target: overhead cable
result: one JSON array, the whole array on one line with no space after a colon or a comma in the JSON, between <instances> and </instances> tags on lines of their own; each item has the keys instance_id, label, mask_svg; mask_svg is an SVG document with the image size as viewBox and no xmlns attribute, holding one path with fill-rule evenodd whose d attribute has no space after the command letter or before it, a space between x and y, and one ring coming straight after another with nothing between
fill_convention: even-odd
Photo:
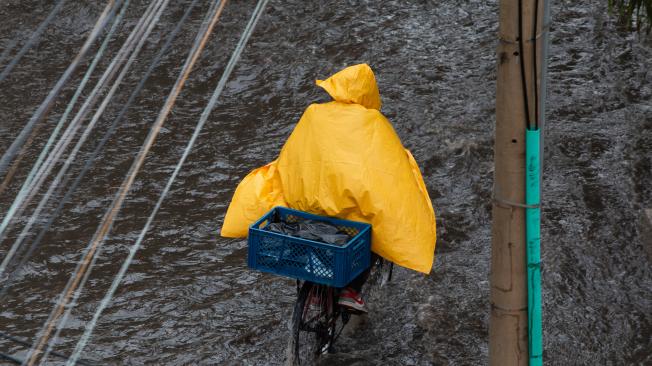
<instances>
[{"instance_id":1,"label":"overhead cable","mask_svg":"<svg viewBox=\"0 0 652 366\"><path fill-rule=\"evenodd\" d=\"M30 194L30 192L34 191L34 183L32 179L28 184L24 185L15 197L10 207L0 223L0 242L2 242L6 235L6 232L14 217L21 214L25 204L36 192ZM60 155L59 148L63 139L63 135L62 138L55 147L53 152L49 155L45 163L41 165L34 175L33 179L39 177L41 172L58 159ZM26 127L27 128L31 122L38 121L33 117L39 114L37 111ZM20 139L20 135L14 142L12 146ZM54 97L55 93L50 92L50 96ZM3 159L7 156L8 152L6 152ZM41 106L42 108L45 104L45 102ZM23 129L22 133L27 130ZM10 146L9 151L13 148ZM66 136L66 132L64 132L64 136ZM44 175L42 179L46 179ZM111 3L116 3L112 0ZM67 132L71 126L66 130Z\"/></svg>"},{"instance_id":2,"label":"overhead cable","mask_svg":"<svg viewBox=\"0 0 652 366\"><path fill-rule=\"evenodd\" d=\"M123 203L125 198L133 183L136 175L143 163L145 158L160 130L204 47L211 32L222 12L226 1L218 1L221 5L216 8L205 30L197 36L191 52L187 59L179 76L164 105L152 127L146 139L110 207L104 216L102 222L85 251L83 256L57 304L53 310L41 333L37 346L30 351L28 365L33 365L37 360L43 348L47 344L54 328L65 308L68 308L60 324L65 323L65 319L70 312L77 298L90 272L86 272L96 260L95 254L99 246L105 239L112 226L113 222ZM166 5L169 0L165 0ZM52 347L51 343L48 348Z\"/></svg>"},{"instance_id":3,"label":"overhead cable","mask_svg":"<svg viewBox=\"0 0 652 366\"><path fill-rule=\"evenodd\" d=\"M66 0L60 0L51 11L44 21L43 20L27 41L14 57L12 60L4 69L0 74L0 82L2 82L9 74L24 55L36 44L37 44L40 37L48 25L54 18L64 5Z\"/></svg>"},{"instance_id":4,"label":"overhead cable","mask_svg":"<svg viewBox=\"0 0 652 366\"><path fill-rule=\"evenodd\" d=\"M169 0L153 0L137 26L134 29L133 34L139 34L141 38L137 47L138 51L134 51L127 62L129 65L138 57L138 52L151 31L165 8L167 7ZM41 364L45 362L53 348L53 344L47 342L61 313L56 310L60 309L55 305L55 307L48 318L35 345L29 350L26 365L34 365L37 361L43 349L47 344L47 347L41 359ZM72 290L74 293L74 299L71 305L73 305L80 294L82 289L80 287L79 291ZM57 327L52 340L56 340L60 334L61 328ZM139 30L146 25L147 30L144 36ZM116 82L109 93L112 95L119 82ZM121 73L119 79L123 77L128 68L126 66ZM71 284L70 280L64 290L64 294L69 294L66 290ZM108 98L102 103L103 107L111 97L107 94ZM64 321L70 313L66 310ZM84 282L87 278L88 277L84 277ZM71 306L68 310L72 310Z\"/></svg>"},{"instance_id":5,"label":"overhead cable","mask_svg":"<svg viewBox=\"0 0 652 366\"><path fill-rule=\"evenodd\" d=\"M79 52L50 91L45 99L39 106L35 112L9 147L0 159L0 176L2 176L6 170L8 165L15 156L17 151L24 143L34 126L36 124L43 120L53 105L54 100L70 77L76 69L83 58L97 38L120 2L122 0L109 0Z\"/></svg>"},{"instance_id":6,"label":"overhead cable","mask_svg":"<svg viewBox=\"0 0 652 366\"><path fill-rule=\"evenodd\" d=\"M140 48L145 39L142 35L146 30L146 25L151 20L156 9L155 4L160 4L161 0L156 0L151 3L146 12L132 31L125 43L114 58L91 93L74 118L64 132L52 152L41 166L28 186L18 194L7 214L0 225L0 243L6 235L6 231L14 216L20 215L45 181L49 173L54 167L66 148L71 142L76 132L81 126L81 122L91 110L101 91L107 87L107 82L112 79L120 68L125 62L125 58L136 46L136 41L140 40ZM2 275L27 234L40 215L41 210L45 207L55 189L67 171L90 132L101 116L129 67L125 66L115 82L74 147L50 185L47 192L42 196L38 205L18 237L0 264L0 276ZM128 62L130 66L135 58L132 54L131 62Z\"/></svg>"},{"instance_id":7,"label":"overhead cable","mask_svg":"<svg viewBox=\"0 0 652 366\"><path fill-rule=\"evenodd\" d=\"M79 85L56 126L29 173L23 185L29 185L37 170L41 165L43 161L47 156L54 142L58 136L66 121L97 65L101 59L113 35L121 21L128 6L130 0L125 0L123 4L120 12L114 20L110 29L87 70ZM0 186L0 195L7 188L17 169L24 151L30 144L26 143L21 149L14 160L11 166L8 170Z\"/></svg>"},{"instance_id":8,"label":"overhead cable","mask_svg":"<svg viewBox=\"0 0 652 366\"><path fill-rule=\"evenodd\" d=\"M78 342L67 364L69 366L74 365L90 338L98 320L104 310L110 303L117 289L140 246L156 215L196 141L202 129L222 92L230 75L234 68L266 5L269 0L260 0L257 5L219 81L217 86L210 99L206 107L203 111L192 136L158 200L145 225L141 231L137 240L131 248L128 256L118 272L105 296L101 301L92 319L86 326L84 333Z\"/></svg>"},{"instance_id":9,"label":"overhead cable","mask_svg":"<svg viewBox=\"0 0 652 366\"><path fill-rule=\"evenodd\" d=\"M193 0L186 10L174 29L168 36L165 43L159 50L153 61L139 83L133 90L130 96L97 145L91 155L87 157L83 167L76 177L74 181L70 184L71 175L66 175L59 186L59 191L55 193L55 196L59 196L63 188L67 190L63 197L58 201L58 205L50 214L47 220L36 237L32 242L20 261L13 269L4 284L0 288L0 302L5 296L9 287L33 253L37 249L45 235L54 221L60 214L64 206L70 199L108 141L112 137L127 111L140 93L148 79L156 68L178 34L196 4L198 0Z\"/></svg>"},{"instance_id":10,"label":"overhead cable","mask_svg":"<svg viewBox=\"0 0 652 366\"><path fill-rule=\"evenodd\" d=\"M0 332L0 338L3 338L11 341L17 344L27 347L31 347L32 345L28 342L20 338L15 337L5 333ZM52 355L62 359L68 360L70 357L67 355L57 352L51 352ZM75 364L85 366L89 366L91 365L82 360L77 360ZM22 363L21 361L19 364Z\"/></svg>"},{"instance_id":11,"label":"overhead cable","mask_svg":"<svg viewBox=\"0 0 652 366\"><path fill-rule=\"evenodd\" d=\"M145 41L157 23L162 13L168 5L169 0L159 0L158 7L153 20L150 19L150 22L147 30L140 41L136 49L129 59L127 64L116 81L98 110L99 114L96 114L79 141L73 152L75 154L78 152L81 145L86 139L90 131L88 127L92 128L92 126L98 121L101 114L112 97L124 76L131 65L137 58L140 51ZM46 360L53 349L54 343L62 330L62 326L69 316L75 303L83 288L81 285L75 293L74 300L69 304L72 306L67 309L62 319L62 323L60 323L47 347L42 359L42 363ZM60 173L54 180L58 182L63 177ZM85 283L90 273L87 273L83 279L83 283ZM48 190L47 195L51 194L53 190Z\"/></svg>"}]
</instances>

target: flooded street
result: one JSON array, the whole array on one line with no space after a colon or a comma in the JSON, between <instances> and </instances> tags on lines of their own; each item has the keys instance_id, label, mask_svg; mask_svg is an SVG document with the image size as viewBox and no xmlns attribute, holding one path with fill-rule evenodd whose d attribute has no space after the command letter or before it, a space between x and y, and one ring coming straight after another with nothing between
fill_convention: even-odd
<instances>
[{"instance_id":1,"label":"flooded street","mask_svg":"<svg viewBox=\"0 0 652 366\"><path fill-rule=\"evenodd\" d=\"M370 318L338 341L338 351L327 364L358 365L483 365L488 363L489 280L498 5L496 1L332 1L272 0L268 5L218 103L113 300L103 314L82 358L99 365L184 364L282 365L289 330L287 324L296 295L294 281L249 270L246 265L247 241L219 238L222 220L236 185L252 169L274 160L308 104L330 100L327 94L313 83L351 64L368 62L376 74L385 114L419 164L437 215L438 237L434 267L429 277L399 267L384 291L369 300ZM553 1L543 185L542 246L544 361L550 365L652 365L652 265L638 230L642 208L652 207L652 37L620 32L604 5L573 1ZM0 303L0 331L33 342L105 213L175 81L210 3L201 0L100 156ZM147 158L55 349L70 354L134 243L181 154L255 6L255 0L229 2L204 51ZM77 53L106 3L95 0L68 1L38 42L0 86L0 154L6 150ZM172 1L70 172L75 176L109 127L191 0ZM0 1L0 54L16 38L21 46L54 6L55 1L9 0ZM54 106L7 191L0 196L0 212L4 215L76 88L98 45L98 41ZM89 85L94 85L150 2L134 0ZM27 348L0 338L0 351L24 359ZM2 259L22 228L23 219L0 245Z\"/></svg>"}]
</instances>

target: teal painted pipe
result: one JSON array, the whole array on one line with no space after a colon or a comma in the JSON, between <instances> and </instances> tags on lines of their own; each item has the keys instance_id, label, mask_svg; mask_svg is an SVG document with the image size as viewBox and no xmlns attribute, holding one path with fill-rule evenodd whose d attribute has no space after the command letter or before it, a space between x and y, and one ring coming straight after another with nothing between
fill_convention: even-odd
<instances>
[{"instance_id":1,"label":"teal painted pipe","mask_svg":"<svg viewBox=\"0 0 652 366\"><path fill-rule=\"evenodd\" d=\"M542 366L542 317L540 255L540 142L540 129L532 130L526 129L526 205L534 207L526 207L526 236L527 248L526 252L527 264L528 304L528 326L529 366Z\"/></svg>"}]
</instances>

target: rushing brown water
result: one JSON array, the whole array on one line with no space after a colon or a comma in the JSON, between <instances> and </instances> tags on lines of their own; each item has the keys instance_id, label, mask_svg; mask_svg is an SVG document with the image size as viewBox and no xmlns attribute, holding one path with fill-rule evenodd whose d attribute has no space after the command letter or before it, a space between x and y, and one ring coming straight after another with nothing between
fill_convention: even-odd
<instances>
[{"instance_id":1,"label":"rushing brown water","mask_svg":"<svg viewBox=\"0 0 652 366\"><path fill-rule=\"evenodd\" d=\"M367 61L377 73L385 113L420 165L438 216L439 237L434 268L428 277L400 268L379 298L370 299L370 318L341 341L329 364L480 365L488 363L489 266L497 11L496 1L293 1L271 1L210 119L109 308L104 313L82 357L100 364L282 364L288 330L286 324L296 294L293 281L251 271L246 267L246 241L220 239L219 228L234 187L249 170L273 160L307 104L328 99L313 83L347 65ZM607 365L652 364L652 270L636 225L642 208L652 206L652 46L649 38L619 32L603 6L578 1L554 1L552 15L542 234L545 361L551 365ZM209 4L201 0L180 34L86 178L0 304L0 330L33 342L96 228L172 86ZM57 343L56 351L70 353L136 238L183 149L256 2L251 0L230 2L144 166L72 316ZM0 86L0 151L5 151L79 49L105 4L100 1L68 1L41 39ZM124 103L190 1L172 1L71 173L75 174ZM0 54L15 38L21 46L54 5L54 1L6 0L0 3ZM0 207L4 214L84 72L84 65L68 85L28 153L9 192L0 197ZM133 0L125 20L99 68L103 71L149 2ZM0 351L25 358L26 348L0 339ZM0 244L0 257L4 256L17 232Z\"/></svg>"}]
</instances>

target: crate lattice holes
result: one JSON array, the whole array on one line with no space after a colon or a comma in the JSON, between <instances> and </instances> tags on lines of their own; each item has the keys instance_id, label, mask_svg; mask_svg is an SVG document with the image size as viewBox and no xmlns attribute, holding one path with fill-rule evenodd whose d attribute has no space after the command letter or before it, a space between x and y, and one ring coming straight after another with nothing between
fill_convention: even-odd
<instances>
[{"instance_id":1,"label":"crate lattice holes","mask_svg":"<svg viewBox=\"0 0 652 366\"><path fill-rule=\"evenodd\" d=\"M370 266L371 225L365 223L319 216L299 211L281 207L276 207L262 217L250 227L248 241L248 264L252 269L297 279L339 287L343 287ZM344 245L340 246L291 236L271 231L264 230L266 226L279 219L289 223L299 222L308 219L327 223L335 226L340 230L350 235L351 239Z\"/></svg>"}]
</instances>

